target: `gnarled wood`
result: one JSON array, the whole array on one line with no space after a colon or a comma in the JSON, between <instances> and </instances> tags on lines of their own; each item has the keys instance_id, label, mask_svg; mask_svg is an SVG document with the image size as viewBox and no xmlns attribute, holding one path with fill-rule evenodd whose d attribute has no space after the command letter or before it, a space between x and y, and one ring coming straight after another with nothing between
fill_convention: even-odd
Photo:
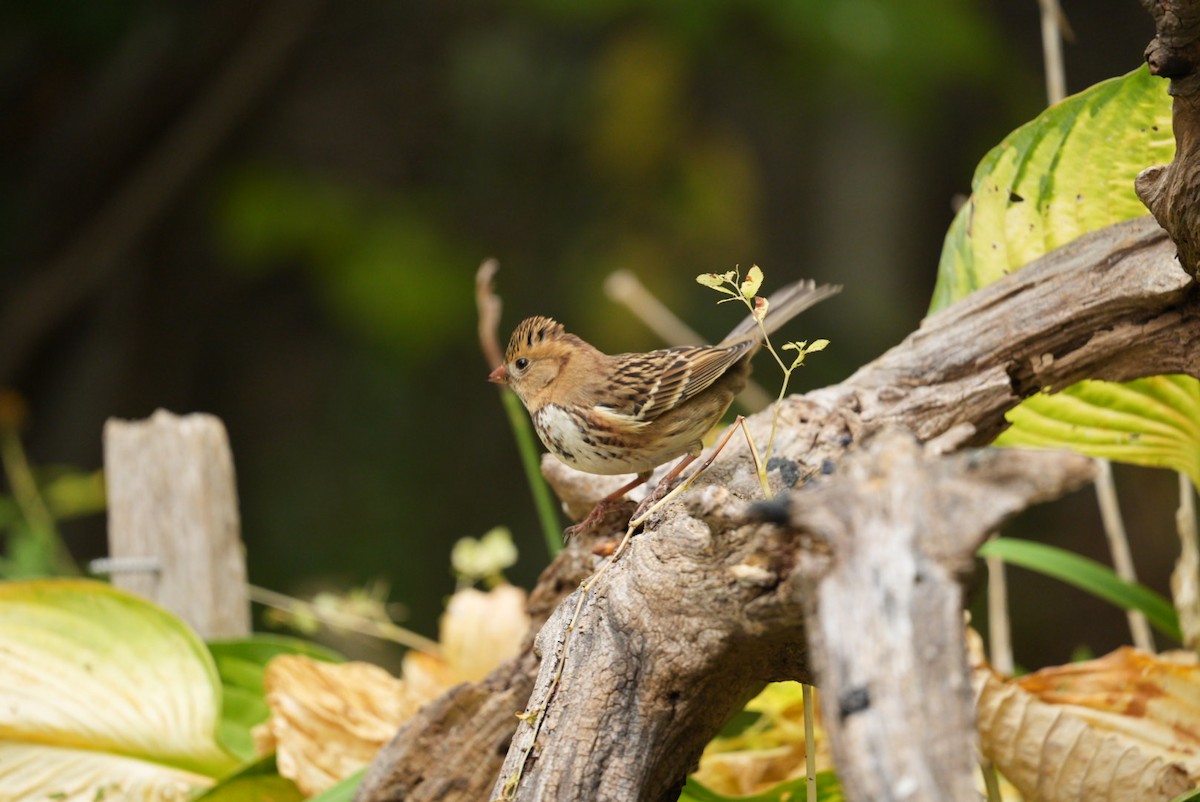
<instances>
[{"instance_id":1,"label":"gnarled wood","mask_svg":"<svg viewBox=\"0 0 1200 802\"><path fill-rule=\"evenodd\" d=\"M971 569L975 549L989 532L1032 503L1054 498L1085 483L1094 474L1093 461L1078 455L996 449L939 457L926 453L910 435L894 430L875 437L867 448L851 452L832 479L813 483L793 495L788 523L794 530L815 533L831 552L829 570L817 576L797 575L792 583L807 602L807 630L835 761L847 798L857 800L967 800L975 797L976 747L975 715L963 636L963 601L958 575Z\"/></svg>"},{"instance_id":2,"label":"gnarled wood","mask_svg":"<svg viewBox=\"0 0 1200 802\"><path fill-rule=\"evenodd\" d=\"M1174 98L1172 126L1177 145L1175 158L1170 165L1151 167L1141 173L1135 182L1138 195L1178 245L1180 261L1191 275L1200 277L1200 206L1195 202L1200 195L1200 54L1200 4L1193 0L1142 0L1154 19L1157 32L1144 54L1151 73L1171 80L1170 92Z\"/></svg>"},{"instance_id":3,"label":"gnarled wood","mask_svg":"<svg viewBox=\"0 0 1200 802\"><path fill-rule=\"evenodd\" d=\"M1086 475L1077 458L1049 454L936 458L933 454L988 440L1004 427L1003 414L1041 386L1059 389L1085 377L1122 380L1169 371L1200 376L1200 292L1174 259L1174 246L1150 218L1108 228L1050 254L926 321L917 332L843 383L783 401L772 481L780 488L817 476L794 495L791 510L776 510L783 525L761 521L772 508L750 507L759 492L745 445L736 437L695 489L655 516L585 601L556 686L556 659L578 597L565 600L537 637L543 663L527 709L545 712L537 732L521 724L492 797L510 790L516 799L670 800L722 719L769 679L819 677L837 736L839 767L854 798L876 800L879 783L895 779L892 792L923 789L907 799L962 799L964 751L971 739L961 732L966 677L957 622L958 596L950 577L965 564L983 530L1022 504L1064 491ZM850 565L887 539L922 547L909 564L926 566L889 579L910 583L910 603L896 615L937 620L938 639L912 640L904 665L878 663L901 646L880 643L874 660L845 671L868 637L845 622ZM465 778L501 769L500 758L457 734L492 727L492 718L519 712L493 709L447 725L448 708L406 726L397 740L450 730L456 746L427 756L412 748L397 762L382 753L371 775L404 778L439 776L445 800L478 800ZM898 750L894 715L946 716L962 739L956 749L931 748L918 777L878 752L885 740ZM919 508L948 504L947 521L974 519L974 526L942 530L929 520L904 524L899 489L909 474L930 485ZM606 478L579 474L552 460L543 467L563 499L582 508L607 492ZM923 453L893 444L885 449L892 471L871 476L877 454L850 455L875 434L889 427L902 427L932 445ZM840 518L863 492L896 501L895 509L875 509L874 525L866 528ZM405 780L360 791L361 802L418 798L420 783ZM559 558L564 564L599 566L582 538ZM554 584L540 588L546 600L574 589L552 565ZM756 438L765 442L771 419L763 413L747 421ZM922 691L920 697L883 699L905 682ZM955 485L954 472L977 463L982 468ZM961 493L973 481L994 491ZM978 509L961 500L975 495L984 499ZM807 653L805 626L819 655ZM937 592L914 589L918 577ZM1010 459L1041 460L1019 468Z\"/></svg>"}]
</instances>

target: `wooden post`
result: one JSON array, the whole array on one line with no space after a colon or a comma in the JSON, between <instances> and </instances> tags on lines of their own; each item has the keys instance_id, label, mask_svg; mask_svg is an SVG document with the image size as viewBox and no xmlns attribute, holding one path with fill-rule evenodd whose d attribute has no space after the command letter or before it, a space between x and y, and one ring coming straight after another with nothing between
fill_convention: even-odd
<instances>
[{"instance_id":1,"label":"wooden post","mask_svg":"<svg viewBox=\"0 0 1200 802\"><path fill-rule=\"evenodd\" d=\"M146 421L107 420L103 434L109 522L109 541L113 584L155 601L183 618L205 638L247 636L250 626L248 591L233 465L225 428L218 418L201 413L180 417L160 409Z\"/></svg>"}]
</instances>

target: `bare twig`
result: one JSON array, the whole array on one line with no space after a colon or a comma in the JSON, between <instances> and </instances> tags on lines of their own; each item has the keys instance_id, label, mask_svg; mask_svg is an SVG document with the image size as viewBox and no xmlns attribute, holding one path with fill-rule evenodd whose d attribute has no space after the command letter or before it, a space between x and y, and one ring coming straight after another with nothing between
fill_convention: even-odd
<instances>
[{"instance_id":1,"label":"bare twig","mask_svg":"<svg viewBox=\"0 0 1200 802\"><path fill-rule=\"evenodd\" d=\"M1195 652L1200 652L1200 552L1196 505L1196 489L1188 477L1180 472L1178 478L1180 502L1176 515L1177 530L1181 546L1181 552L1171 578L1171 586L1175 606L1178 613L1185 646Z\"/></svg>"},{"instance_id":2,"label":"bare twig","mask_svg":"<svg viewBox=\"0 0 1200 802\"><path fill-rule=\"evenodd\" d=\"M1008 598L1005 563L1002 559L994 556L985 557L988 580L987 600L989 643L989 660L999 673L1012 676L1015 664L1013 653L1010 618L1008 612Z\"/></svg>"},{"instance_id":3,"label":"bare twig","mask_svg":"<svg viewBox=\"0 0 1200 802\"><path fill-rule=\"evenodd\" d=\"M1058 0L1038 0L1040 8L1041 32L1048 103L1052 105L1064 99L1066 95L1065 69L1062 50L1063 28L1065 24L1065 18Z\"/></svg>"},{"instance_id":4,"label":"bare twig","mask_svg":"<svg viewBox=\"0 0 1200 802\"><path fill-rule=\"evenodd\" d=\"M1116 572L1123 579L1129 582L1137 582L1136 574L1128 540L1120 509L1110 462L1098 458L1095 484L1103 525ZM1152 653L1155 648L1149 625L1144 614L1133 609L1126 611L1134 645L1138 648Z\"/></svg>"},{"instance_id":5,"label":"bare twig","mask_svg":"<svg viewBox=\"0 0 1200 802\"><path fill-rule=\"evenodd\" d=\"M475 294L478 317L478 335L485 360L490 368L494 368L503 363L503 353L498 338L498 330L501 317L502 301L494 291L494 277L500 267L497 260L490 258L482 262L476 273Z\"/></svg>"}]
</instances>

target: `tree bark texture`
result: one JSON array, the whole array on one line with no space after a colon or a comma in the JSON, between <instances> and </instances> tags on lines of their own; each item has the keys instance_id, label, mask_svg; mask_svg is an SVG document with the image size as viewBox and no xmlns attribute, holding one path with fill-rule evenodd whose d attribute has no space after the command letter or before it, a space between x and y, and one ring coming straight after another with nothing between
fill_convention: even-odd
<instances>
[{"instance_id":1,"label":"tree bark texture","mask_svg":"<svg viewBox=\"0 0 1200 802\"><path fill-rule=\"evenodd\" d=\"M1200 4L1193 0L1143 0L1143 4L1154 19L1157 33L1144 53L1151 74L1170 79L1170 92L1173 97L1173 131L1177 146L1175 158L1170 165L1147 168L1137 177L1136 186L1138 195L1178 245L1181 264L1192 276L1200 277L1200 175Z\"/></svg>"},{"instance_id":2,"label":"tree bark texture","mask_svg":"<svg viewBox=\"0 0 1200 802\"><path fill-rule=\"evenodd\" d=\"M525 655L470 689L456 689L404 727L374 765L357 799L671 800L722 722L770 680L815 680L849 800L971 799L974 727L962 640L960 576L981 539L1008 515L1087 481L1091 468L1084 458L1052 453L958 450L987 442L1004 428L1004 413L1039 388L1060 389L1086 377L1121 381L1166 372L1200 376L1200 290L1175 259L1175 245L1151 218L1142 218L1083 237L928 319L908 338L840 384L783 400L770 478L780 497L764 503L743 438L736 437L692 490L657 512L603 577L561 601ZM538 597L545 607L605 561L583 537L548 569ZM569 509L584 509L609 490L610 477L585 476L549 458L543 468ZM772 422L767 411L746 421L757 443L765 443ZM533 687L520 722L513 715L526 687ZM505 759L496 747L513 728L517 731ZM500 775L488 796L479 778ZM469 735L494 732L484 748ZM436 752L415 747L432 736Z\"/></svg>"}]
</instances>

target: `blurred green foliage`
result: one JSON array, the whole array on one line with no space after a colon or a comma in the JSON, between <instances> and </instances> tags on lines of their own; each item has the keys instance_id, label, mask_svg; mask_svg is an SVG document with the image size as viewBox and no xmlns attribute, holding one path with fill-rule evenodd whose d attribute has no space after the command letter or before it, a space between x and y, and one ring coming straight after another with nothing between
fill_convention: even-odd
<instances>
[{"instance_id":1,"label":"blurred green foliage","mask_svg":"<svg viewBox=\"0 0 1200 802\"><path fill-rule=\"evenodd\" d=\"M375 198L323 178L301 176L289 171L247 168L234 173L220 211L220 233L237 267L258 273L291 266L300 269L334 324L407 360L433 354L425 345L471 325L472 303L452 276L472 259L455 245L421 204L405 199Z\"/></svg>"},{"instance_id":2,"label":"blurred green foliage","mask_svg":"<svg viewBox=\"0 0 1200 802\"><path fill-rule=\"evenodd\" d=\"M0 475L10 492L0 492L0 542L3 546L3 554L0 558L0 579L24 579L77 574L78 569L59 531L58 522L93 515L105 508L105 492L103 476L100 471L88 472L65 466L30 466L21 436L26 413L24 401L17 393L0 388Z\"/></svg>"}]
</instances>

